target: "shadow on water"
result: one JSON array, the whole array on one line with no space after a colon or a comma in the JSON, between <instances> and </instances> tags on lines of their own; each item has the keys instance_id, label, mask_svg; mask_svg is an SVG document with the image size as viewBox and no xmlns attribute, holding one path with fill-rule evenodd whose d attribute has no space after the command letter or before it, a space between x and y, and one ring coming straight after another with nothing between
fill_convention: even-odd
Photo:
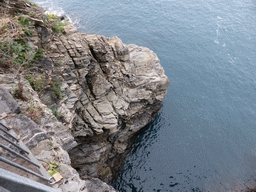
<instances>
[{"instance_id":1,"label":"shadow on water","mask_svg":"<svg viewBox=\"0 0 256 192\"><path fill-rule=\"evenodd\" d=\"M159 130L160 129L159 122L161 122L161 111L160 113L155 119L155 120L148 125L142 129L137 133L134 135L133 140L132 138L134 144L132 146L130 154L135 154L138 150L139 149L143 148L145 149L149 146L153 145L155 140L157 139L157 133Z\"/></svg>"},{"instance_id":2,"label":"shadow on water","mask_svg":"<svg viewBox=\"0 0 256 192\"><path fill-rule=\"evenodd\" d=\"M256 191L254 188L256 185L256 149L252 148L248 148L245 153L241 154L240 161L229 166L223 166L214 155L211 155L212 159L207 158L203 152L200 156L200 150L192 150L200 145L206 145L208 142L199 143L195 145L187 146L189 150L182 155L182 149L178 142L175 138L175 134L178 128L172 123L180 119L177 109L173 104L171 108L164 108L152 123L142 129L134 136L133 141L124 163L117 177L112 184L119 192L135 192L154 191L161 192L165 191L172 192L180 191L197 192L211 192L226 191L249 192ZM172 133L170 138L172 142L168 143L162 140L163 134L167 129ZM183 137L187 137L189 129L186 127ZM169 116L174 118L170 121L165 114L167 109ZM196 163L198 158L202 160L200 164ZM206 151L211 152L211 148L206 148ZM186 126L185 123L179 130ZM194 136L193 142L197 142ZM214 140L214 144L219 141ZM162 150L165 153L158 152ZM179 161L176 160L179 155ZM195 131L191 127L190 130ZM190 162L188 166L186 162ZM209 137L207 140L211 140Z\"/></svg>"},{"instance_id":3,"label":"shadow on water","mask_svg":"<svg viewBox=\"0 0 256 192\"><path fill-rule=\"evenodd\" d=\"M199 175L194 175L193 171L189 170L181 171L177 171L173 173L164 174L158 173L157 169L149 163L151 163L152 155L159 159L164 158L163 156L159 156L152 150L158 141L160 129L168 128L165 126L166 121L163 110L161 111L154 121L142 129L133 137L133 141L124 163L116 179L114 179L112 184L117 191L124 192L135 192L154 191L159 192L165 191L172 192L188 190L192 192L201 192L208 191L203 189L201 184L196 181L197 179L201 180ZM160 176L164 180L159 183L158 181ZM148 186L149 180L154 181ZM193 169L198 169L195 165ZM157 162L161 164L161 160ZM190 184L190 187L186 186ZM191 186L192 182L194 185ZM168 167L165 169L169 169Z\"/></svg>"},{"instance_id":4,"label":"shadow on water","mask_svg":"<svg viewBox=\"0 0 256 192\"><path fill-rule=\"evenodd\" d=\"M135 174L133 174L134 170L139 169L141 169L146 162L147 157L151 153L146 149L151 146L155 143L155 142L158 136L157 132L158 132L160 128L159 123L161 120L161 115L162 112L155 118L155 120L135 134L132 139L132 145L130 146L130 150L127 154L127 158L116 179L114 179L112 184L117 190L122 191L127 191L122 189L123 186L130 188L132 192L138 192L143 190L139 189L134 186L133 181L134 179L138 179ZM139 167L133 167L135 166L133 158L134 159L139 159L139 163L135 165ZM125 179L122 178L125 177L129 178L129 182Z\"/></svg>"}]
</instances>

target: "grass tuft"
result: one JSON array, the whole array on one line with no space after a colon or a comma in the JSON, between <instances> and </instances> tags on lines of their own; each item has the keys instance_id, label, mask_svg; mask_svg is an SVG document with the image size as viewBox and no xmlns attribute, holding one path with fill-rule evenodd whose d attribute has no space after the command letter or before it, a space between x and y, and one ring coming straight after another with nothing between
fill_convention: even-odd
<instances>
[{"instance_id":1,"label":"grass tuft","mask_svg":"<svg viewBox=\"0 0 256 192\"><path fill-rule=\"evenodd\" d=\"M19 16L18 19L19 23L22 25L22 29L26 35L31 36L32 36L31 28L32 28L31 26L33 22L29 20L29 18L21 16Z\"/></svg>"},{"instance_id":2,"label":"grass tuft","mask_svg":"<svg viewBox=\"0 0 256 192\"><path fill-rule=\"evenodd\" d=\"M52 25L52 30L57 33L65 33L64 26L65 28L65 26L68 22L66 20L62 20L55 15L53 14L48 14L46 15L49 20L50 18L51 27Z\"/></svg>"},{"instance_id":3,"label":"grass tuft","mask_svg":"<svg viewBox=\"0 0 256 192\"><path fill-rule=\"evenodd\" d=\"M53 107L47 107L50 108L52 110L52 114L56 117L58 118L59 117L59 113L57 109Z\"/></svg>"},{"instance_id":4,"label":"grass tuft","mask_svg":"<svg viewBox=\"0 0 256 192\"><path fill-rule=\"evenodd\" d=\"M38 59L42 57L43 57L44 51L43 49L39 48L37 52L34 56L34 57L35 62L38 62Z\"/></svg>"},{"instance_id":5,"label":"grass tuft","mask_svg":"<svg viewBox=\"0 0 256 192\"><path fill-rule=\"evenodd\" d=\"M57 20L53 25L52 27L53 31L59 33L59 32L64 33L65 32L64 28L66 24L65 21Z\"/></svg>"},{"instance_id":6,"label":"grass tuft","mask_svg":"<svg viewBox=\"0 0 256 192\"><path fill-rule=\"evenodd\" d=\"M53 83L53 81L51 86L52 94L53 98L55 99L59 98L57 99L62 99L61 85L60 82L56 81L58 82Z\"/></svg>"}]
</instances>

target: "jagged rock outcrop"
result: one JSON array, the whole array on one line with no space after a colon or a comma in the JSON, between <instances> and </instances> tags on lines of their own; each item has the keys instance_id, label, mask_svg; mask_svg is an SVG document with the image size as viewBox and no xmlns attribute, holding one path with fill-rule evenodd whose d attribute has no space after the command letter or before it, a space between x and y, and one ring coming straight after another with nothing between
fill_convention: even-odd
<instances>
[{"instance_id":1,"label":"jagged rock outcrop","mask_svg":"<svg viewBox=\"0 0 256 192\"><path fill-rule=\"evenodd\" d=\"M157 57L153 52L146 48L133 45L124 45L121 40L116 37L108 38L102 36L82 34L81 38L83 47L87 52L84 63L75 63L76 67L71 73L79 74L75 80L81 89L74 107L76 114L73 123L73 135L80 138L78 142L83 142L70 152L73 167L79 168L81 175L99 176L104 180L108 178L114 166L106 163L109 159L123 153L126 149L130 139L133 134L153 120L155 116L161 107L161 101L165 96L169 81L165 75ZM75 53L73 60L76 62L77 55L76 50L72 49ZM91 164L97 165L95 170ZM72 43L75 48L77 43Z\"/></svg>"},{"instance_id":2,"label":"jagged rock outcrop","mask_svg":"<svg viewBox=\"0 0 256 192\"><path fill-rule=\"evenodd\" d=\"M53 76L57 76L62 83L62 90L66 95L59 105L59 110L69 112L74 115L67 120L64 116L63 120L69 123L72 118L72 134L80 144L69 152L72 161L72 166L78 169L81 175L85 177L89 176L98 177L106 181L110 181L114 167L115 158L120 154L124 153L133 134L153 120L155 116L161 108L161 101L165 96L167 88L169 84L169 80L165 75L158 58L153 52L146 48L133 45L125 45L118 37L107 38L97 35L88 35L78 33L72 25L68 25L65 29L67 34L52 38L50 43L47 44L50 53L49 56L53 61L60 60L64 61L62 65L57 70L53 71ZM50 102L49 97L43 96L47 98L47 102Z\"/></svg>"},{"instance_id":3,"label":"jagged rock outcrop","mask_svg":"<svg viewBox=\"0 0 256 192\"><path fill-rule=\"evenodd\" d=\"M88 176L99 177L104 180L110 181L115 160L118 155L124 153L133 134L153 120L155 116L161 107L161 101L165 96L169 81L165 75L157 57L153 52L146 48L133 45L124 45L118 37L106 38L102 36L81 34L77 33L72 26L67 26L67 35L54 39L51 45L51 51L59 59L65 58L66 62L60 68L63 80L63 85L67 94L66 99L61 106L62 109L67 108L75 111L72 122L72 132L74 136L80 144L69 152L74 167L79 169L80 174L86 177ZM112 163L109 159L113 159Z\"/></svg>"},{"instance_id":4,"label":"jagged rock outcrop","mask_svg":"<svg viewBox=\"0 0 256 192\"><path fill-rule=\"evenodd\" d=\"M118 168L117 164L121 165L121 160L129 144L131 137L155 118L162 106L160 102L164 99L170 80L167 78L156 54L147 48L134 45L126 45L116 37L109 38L97 35L80 34L72 24L67 24L64 29L64 33L54 33L49 26L37 17L44 18L42 11L34 9L36 17L27 17L32 23L30 27L31 34L28 38L29 43L34 49L43 48L44 56L29 70L38 79L45 79L38 97L32 97L38 101L57 109L59 121L49 122L44 116L37 118L37 123L45 128L46 133L54 137L58 144L69 153L72 166L77 169L82 179L97 177L109 183ZM7 6L12 14L19 9L25 14L32 7L22 0L15 0ZM28 94L26 98L32 98ZM33 89L29 92L34 94ZM23 85L28 82L24 80Z\"/></svg>"}]
</instances>

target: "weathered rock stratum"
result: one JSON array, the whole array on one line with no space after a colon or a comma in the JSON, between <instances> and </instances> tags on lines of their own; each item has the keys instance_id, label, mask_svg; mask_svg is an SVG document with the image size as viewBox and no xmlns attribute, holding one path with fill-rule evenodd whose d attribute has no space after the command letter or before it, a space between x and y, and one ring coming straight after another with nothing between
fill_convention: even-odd
<instances>
[{"instance_id":1,"label":"weathered rock stratum","mask_svg":"<svg viewBox=\"0 0 256 192\"><path fill-rule=\"evenodd\" d=\"M133 45L124 45L121 40L116 37L106 38L102 36L81 34L80 40L86 55L81 54L84 63L77 62L77 52L74 56L70 55L75 64L75 68L70 70L70 74L66 74L69 78L72 74L76 74L72 83L78 87L79 92L74 92L77 96L77 100L74 105L75 113L72 132L74 136L80 144L73 148L69 153L72 160L72 164L75 168L79 168L79 172L83 175L99 176L105 180L110 174L114 167L115 157L125 152L129 143L129 139L139 130L153 120L161 107L161 101L165 96L169 81L164 72L157 57L153 52L146 48ZM112 158L114 158L110 164L105 162ZM67 42L63 41L65 47L68 47ZM81 45L76 42L73 46ZM93 169L91 164L95 164ZM77 50L71 49L75 52Z\"/></svg>"},{"instance_id":2,"label":"weathered rock stratum","mask_svg":"<svg viewBox=\"0 0 256 192\"><path fill-rule=\"evenodd\" d=\"M31 34L27 37L29 45L36 51L40 49L44 51L43 55L29 70L35 80L31 83L31 75L27 77L34 90L29 85L28 81L19 76L30 91L22 92L29 101L21 101L21 109L27 110L26 104L35 101L56 110L58 122L56 126L46 121L45 115L38 116L36 120L37 124L43 127L46 133L50 134L62 148L68 152L71 160L71 164L78 172L83 179L98 178L110 183L116 173L129 146L132 136L155 118L162 106L161 102L167 93L167 88L170 82L165 73L156 54L147 48L134 45L126 45L117 37L110 38L98 35L83 34L78 32L72 24L66 24L62 32L56 32L49 26L53 21L45 16L42 10L23 0L6 1L2 3L2 8L11 14L22 13L29 21ZM1 83L5 88L16 89L18 81L14 74L12 79L3 77ZM42 82L36 93L35 86ZM4 72L3 76L8 75Z\"/></svg>"}]
</instances>

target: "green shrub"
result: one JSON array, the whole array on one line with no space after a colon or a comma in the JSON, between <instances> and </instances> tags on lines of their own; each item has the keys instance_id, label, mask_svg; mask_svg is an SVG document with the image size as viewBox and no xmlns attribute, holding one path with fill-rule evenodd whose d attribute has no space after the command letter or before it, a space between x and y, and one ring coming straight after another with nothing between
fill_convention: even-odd
<instances>
[{"instance_id":1,"label":"green shrub","mask_svg":"<svg viewBox=\"0 0 256 192\"><path fill-rule=\"evenodd\" d=\"M24 30L25 34L29 36L32 36L32 32L29 30Z\"/></svg>"},{"instance_id":2,"label":"green shrub","mask_svg":"<svg viewBox=\"0 0 256 192\"><path fill-rule=\"evenodd\" d=\"M30 46L22 41L14 41L11 39L4 40L0 39L0 55L2 55L6 58L10 60L17 68L20 66L27 68L31 65L31 61L32 61L34 56L34 52Z\"/></svg>"},{"instance_id":3,"label":"green shrub","mask_svg":"<svg viewBox=\"0 0 256 192\"><path fill-rule=\"evenodd\" d=\"M53 14L47 14L47 17L51 19L55 19L57 17Z\"/></svg>"},{"instance_id":4,"label":"green shrub","mask_svg":"<svg viewBox=\"0 0 256 192\"><path fill-rule=\"evenodd\" d=\"M47 107L50 108L52 110L52 114L56 117L60 116L59 115L59 113L57 109L53 107Z\"/></svg>"},{"instance_id":5,"label":"green shrub","mask_svg":"<svg viewBox=\"0 0 256 192\"><path fill-rule=\"evenodd\" d=\"M48 14L46 15L48 19L50 19L49 23L51 23L52 29L54 32L59 33L59 32L64 33L65 31L64 32L64 27L68 22L66 20L62 20L57 17L56 15L52 14ZM45 20L44 22L46 23Z\"/></svg>"},{"instance_id":6,"label":"green shrub","mask_svg":"<svg viewBox=\"0 0 256 192\"><path fill-rule=\"evenodd\" d=\"M21 25L22 25L22 29L26 35L31 36L32 36L32 33L30 29L31 29L31 27L32 21L31 21L26 17L21 16L17 18L19 19L18 20Z\"/></svg>"},{"instance_id":7,"label":"green shrub","mask_svg":"<svg viewBox=\"0 0 256 192\"><path fill-rule=\"evenodd\" d=\"M57 173L59 172L59 166L55 161L54 163L51 159L50 162L48 162L42 159L37 159L44 162L48 164L49 166L48 173L52 176Z\"/></svg>"},{"instance_id":8,"label":"green shrub","mask_svg":"<svg viewBox=\"0 0 256 192\"><path fill-rule=\"evenodd\" d=\"M62 97L61 86L59 85L61 85L60 82L56 81L58 82L52 83L51 89L52 91L52 95L54 99L58 99L56 98L61 99L62 99Z\"/></svg>"},{"instance_id":9,"label":"green shrub","mask_svg":"<svg viewBox=\"0 0 256 192\"><path fill-rule=\"evenodd\" d=\"M32 12L30 12L29 15L30 17L34 17L34 13Z\"/></svg>"},{"instance_id":10,"label":"green shrub","mask_svg":"<svg viewBox=\"0 0 256 192\"><path fill-rule=\"evenodd\" d=\"M38 59L42 57L43 57L44 51L43 49L39 48L37 52L34 57L34 59L37 63L38 61Z\"/></svg>"},{"instance_id":11,"label":"green shrub","mask_svg":"<svg viewBox=\"0 0 256 192\"><path fill-rule=\"evenodd\" d=\"M60 32L64 33L64 26L66 25L65 21L58 20L56 21L55 22L52 27L52 30L55 32L59 33Z\"/></svg>"},{"instance_id":12,"label":"green shrub","mask_svg":"<svg viewBox=\"0 0 256 192\"><path fill-rule=\"evenodd\" d=\"M54 66L57 67L61 65L61 61L58 60L54 62Z\"/></svg>"},{"instance_id":13,"label":"green shrub","mask_svg":"<svg viewBox=\"0 0 256 192\"><path fill-rule=\"evenodd\" d=\"M57 173L59 172L59 165L56 163L52 161L50 161L49 166L49 168L48 173L52 176Z\"/></svg>"},{"instance_id":14,"label":"green shrub","mask_svg":"<svg viewBox=\"0 0 256 192\"><path fill-rule=\"evenodd\" d=\"M3 32L7 30L8 28L8 24L7 23L1 28L1 32Z\"/></svg>"},{"instance_id":15,"label":"green shrub","mask_svg":"<svg viewBox=\"0 0 256 192\"><path fill-rule=\"evenodd\" d=\"M21 16L19 16L18 20L21 25L23 26L27 26L31 24L32 23L28 18Z\"/></svg>"},{"instance_id":16,"label":"green shrub","mask_svg":"<svg viewBox=\"0 0 256 192\"><path fill-rule=\"evenodd\" d=\"M43 77L41 77L37 75L31 75L29 74L25 76L25 80L26 78L29 82L31 86L35 91L39 91L42 90L43 87L45 82L45 78Z\"/></svg>"}]
</instances>

